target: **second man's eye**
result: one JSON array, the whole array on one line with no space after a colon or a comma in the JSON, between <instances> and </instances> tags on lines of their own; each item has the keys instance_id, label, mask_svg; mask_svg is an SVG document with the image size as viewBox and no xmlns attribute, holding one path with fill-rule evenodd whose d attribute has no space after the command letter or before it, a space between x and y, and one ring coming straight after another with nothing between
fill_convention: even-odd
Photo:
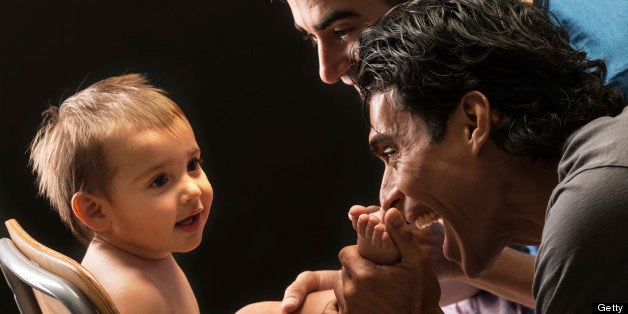
<instances>
[{"instance_id":1,"label":"second man's eye","mask_svg":"<svg viewBox=\"0 0 628 314\"><path fill-rule=\"evenodd\" d=\"M334 34L339 40L343 40L351 33L352 29L350 28L346 29L336 29L334 30Z\"/></svg>"},{"instance_id":2,"label":"second man's eye","mask_svg":"<svg viewBox=\"0 0 628 314\"><path fill-rule=\"evenodd\" d=\"M168 183L169 179L166 174L160 174L151 182L150 186L153 187L160 187Z\"/></svg>"},{"instance_id":3,"label":"second man's eye","mask_svg":"<svg viewBox=\"0 0 628 314\"><path fill-rule=\"evenodd\" d=\"M304 35L303 38L304 40L310 42L314 48L318 46L318 40L315 36L311 34L306 34L308 35Z\"/></svg>"}]
</instances>

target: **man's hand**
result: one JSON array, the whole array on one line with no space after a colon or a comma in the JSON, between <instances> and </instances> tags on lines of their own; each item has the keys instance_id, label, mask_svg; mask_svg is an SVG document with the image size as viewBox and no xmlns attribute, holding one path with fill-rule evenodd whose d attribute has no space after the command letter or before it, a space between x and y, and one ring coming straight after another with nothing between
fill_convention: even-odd
<instances>
[{"instance_id":1,"label":"man's hand","mask_svg":"<svg viewBox=\"0 0 628 314\"><path fill-rule=\"evenodd\" d=\"M338 302L337 299L334 299L327 303L322 313L323 314L336 314L341 312L338 306Z\"/></svg>"},{"instance_id":2,"label":"man's hand","mask_svg":"<svg viewBox=\"0 0 628 314\"><path fill-rule=\"evenodd\" d=\"M428 227L421 229L414 226L409 227L412 231L418 244L429 256L433 268L439 279L459 279L465 275L457 263L446 259L442 252L442 246L444 238L444 226L440 223L435 223ZM354 205L349 209L348 216L353 226L354 230L358 230L357 225L358 217L363 214L376 214L381 221L383 221L383 217L378 216L382 214L379 206L373 205L366 207L359 205Z\"/></svg>"},{"instance_id":3,"label":"man's hand","mask_svg":"<svg viewBox=\"0 0 628 314\"><path fill-rule=\"evenodd\" d=\"M305 298L309 293L319 291L328 290L332 290L340 277L340 270L323 270L321 271L306 271L299 274L293 283L286 288L283 299L281 303L281 310L284 312L290 313L298 309L302 305Z\"/></svg>"},{"instance_id":4,"label":"man's hand","mask_svg":"<svg viewBox=\"0 0 628 314\"><path fill-rule=\"evenodd\" d=\"M391 236L401 253L401 262L388 266L379 266L361 257L356 246L345 247L339 254L340 261L343 266L342 277L337 284L335 290L337 301L337 306L330 303L326 309L330 311L334 307L343 313L442 313L438 303L440 296L440 288L436 276L431 267L428 255L420 248L413 234L411 225L407 225L401 213L396 209L391 209L386 212L385 221L386 227Z\"/></svg>"}]
</instances>

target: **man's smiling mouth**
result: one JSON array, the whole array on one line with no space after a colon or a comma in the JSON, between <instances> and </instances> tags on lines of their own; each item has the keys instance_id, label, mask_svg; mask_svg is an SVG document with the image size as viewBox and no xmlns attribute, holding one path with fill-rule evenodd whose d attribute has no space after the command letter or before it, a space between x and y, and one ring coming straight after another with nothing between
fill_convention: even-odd
<instances>
[{"instance_id":1,"label":"man's smiling mouth","mask_svg":"<svg viewBox=\"0 0 628 314\"><path fill-rule=\"evenodd\" d=\"M414 222L416 226L420 229L427 227L436 222L441 218L437 213L430 209L429 211L416 218Z\"/></svg>"}]
</instances>

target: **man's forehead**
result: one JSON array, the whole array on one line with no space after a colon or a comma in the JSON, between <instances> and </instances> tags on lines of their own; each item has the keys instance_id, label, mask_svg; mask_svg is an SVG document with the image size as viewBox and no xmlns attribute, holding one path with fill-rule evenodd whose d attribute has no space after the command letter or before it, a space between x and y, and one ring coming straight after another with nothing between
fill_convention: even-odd
<instances>
[{"instance_id":1,"label":"man's forehead","mask_svg":"<svg viewBox=\"0 0 628 314\"><path fill-rule=\"evenodd\" d=\"M379 92L371 94L368 100L369 110L370 115L371 119L373 119L385 115L385 112L390 110L391 105L390 102L392 95L392 91L390 91L385 93Z\"/></svg>"},{"instance_id":2,"label":"man's forehead","mask_svg":"<svg viewBox=\"0 0 628 314\"><path fill-rule=\"evenodd\" d=\"M312 31L321 30L328 26L335 21L342 18L353 16L359 16L367 4L360 1L346 0L287 0L291 9L296 28L302 31Z\"/></svg>"},{"instance_id":3,"label":"man's forehead","mask_svg":"<svg viewBox=\"0 0 628 314\"><path fill-rule=\"evenodd\" d=\"M327 1L319 0L287 0L292 13L295 24L302 27L307 23L318 19L321 14L325 11L328 6Z\"/></svg>"},{"instance_id":4,"label":"man's forehead","mask_svg":"<svg viewBox=\"0 0 628 314\"><path fill-rule=\"evenodd\" d=\"M390 128L395 128L395 120L394 122L395 109L391 102L392 92L386 93L377 93L372 95L369 100L369 108L370 122L372 127L370 136L380 132L387 132L394 131Z\"/></svg>"},{"instance_id":5,"label":"man's forehead","mask_svg":"<svg viewBox=\"0 0 628 314\"><path fill-rule=\"evenodd\" d=\"M371 127L371 132L369 136L373 136L378 133L382 133L394 137L404 136L409 130L413 130L417 131L426 129L421 119L409 110L404 109L396 104L395 90L387 90L389 91L376 93L371 96L369 102L369 110Z\"/></svg>"}]
</instances>

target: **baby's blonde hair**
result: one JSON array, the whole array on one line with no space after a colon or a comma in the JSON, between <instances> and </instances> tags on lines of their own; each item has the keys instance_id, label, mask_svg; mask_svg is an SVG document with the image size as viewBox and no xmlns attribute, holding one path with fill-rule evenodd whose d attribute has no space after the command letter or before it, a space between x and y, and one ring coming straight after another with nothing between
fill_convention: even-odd
<instances>
[{"instance_id":1,"label":"baby's blonde hair","mask_svg":"<svg viewBox=\"0 0 628 314\"><path fill-rule=\"evenodd\" d=\"M72 196L77 192L105 193L113 171L106 161L105 142L114 132L124 129L140 130L163 128L170 130L189 127L189 123L178 105L168 98L162 90L151 86L143 75L129 74L99 81L65 100L60 106L52 106L42 113L43 121L30 147L30 161L33 171L36 175L40 195L45 196L64 222L79 240L85 243L91 241L94 235L93 231L82 223L73 213L71 205Z\"/></svg>"}]
</instances>

